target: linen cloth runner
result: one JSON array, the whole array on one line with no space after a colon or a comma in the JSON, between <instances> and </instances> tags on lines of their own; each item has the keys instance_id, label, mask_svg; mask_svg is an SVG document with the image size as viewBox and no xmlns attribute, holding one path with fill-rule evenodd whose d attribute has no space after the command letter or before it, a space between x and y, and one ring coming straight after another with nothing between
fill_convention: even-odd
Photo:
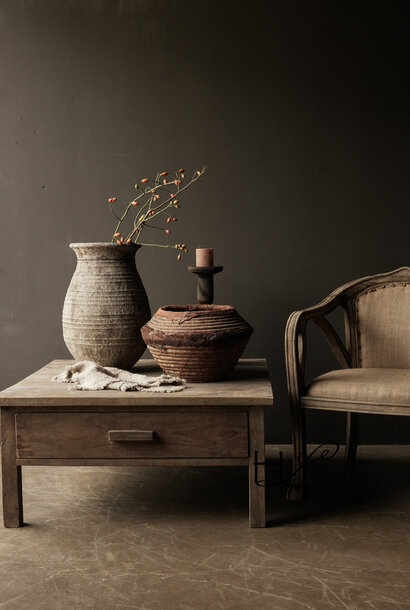
<instances>
[{"instance_id":1,"label":"linen cloth runner","mask_svg":"<svg viewBox=\"0 0 410 610\"><path fill-rule=\"evenodd\" d=\"M134 373L113 367L103 367L94 362L88 361L83 361L67 366L63 372L53 377L53 381L72 384L70 389L94 391L100 390L141 391L163 393L169 393L181 391L185 388L186 384L185 380L180 378L165 374L155 377Z\"/></svg>"}]
</instances>

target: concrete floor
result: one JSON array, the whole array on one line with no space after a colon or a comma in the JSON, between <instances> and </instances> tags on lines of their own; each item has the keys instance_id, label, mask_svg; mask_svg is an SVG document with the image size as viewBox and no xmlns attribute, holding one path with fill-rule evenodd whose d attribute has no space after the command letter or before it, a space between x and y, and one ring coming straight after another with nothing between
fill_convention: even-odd
<instances>
[{"instance_id":1,"label":"concrete floor","mask_svg":"<svg viewBox=\"0 0 410 610\"><path fill-rule=\"evenodd\" d=\"M325 468L324 480L310 491L310 501L291 504L284 499L284 487L270 487L268 497L269 528L259 530L249 529L247 521L247 474L245 469L188 468L174 469L27 467L23 469L23 478L26 527L13 530L0 528L0 608L20 610L129 608L149 610L266 610L330 609L387 610L410 608L410 500L409 485L410 447L383 448L365 447L359 450L359 460L353 468L336 459L317 467L317 472Z\"/></svg>"}]
</instances>

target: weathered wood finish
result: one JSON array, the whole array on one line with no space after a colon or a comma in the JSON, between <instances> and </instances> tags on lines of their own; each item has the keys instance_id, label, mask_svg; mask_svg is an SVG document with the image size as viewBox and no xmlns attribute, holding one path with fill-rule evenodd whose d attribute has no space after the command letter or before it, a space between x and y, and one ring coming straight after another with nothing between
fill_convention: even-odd
<instances>
[{"instance_id":1,"label":"weathered wood finish","mask_svg":"<svg viewBox=\"0 0 410 610\"><path fill-rule=\"evenodd\" d=\"M108 430L108 442L153 442L155 432L152 430Z\"/></svg>"},{"instance_id":2,"label":"weathered wood finish","mask_svg":"<svg viewBox=\"0 0 410 610\"><path fill-rule=\"evenodd\" d=\"M359 424L359 414L357 413L348 412L346 422L346 433L345 456L345 460L350 463L352 463L355 461L357 449L358 440Z\"/></svg>"},{"instance_id":3,"label":"weathered wood finish","mask_svg":"<svg viewBox=\"0 0 410 610\"><path fill-rule=\"evenodd\" d=\"M17 413L16 418L17 440L17 458L87 458L180 457L248 457L247 413L158 413L154 414L144 413L133 414L121 413L100 414L78 413ZM138 429L152 430L154 439L151 443L131 442L109 442L108 432L115 429L131 430Z\"/></svg>"},{"instance_id":4,"label":"weathered wood finish","mask_svg":"<svg viewBox=\"0 0 410 610\"><path fill-rule=\"evenodd\" d=\"M23 524L22 481L21 466L16 465L16 446L15 423L14 411L3 409L1 412L1 444L3 499L3 514L4 526L8 528L19 527Z\"/></svg>"},{"instance_id":5,"label":"weathered wood finish","mask_svg":"<svg viewBox=\"0 0 410 610\"><path fill-rule=\"evenodd\" d=\"M166 394L139 392L120 392L111 390L78 392L70 390L69 384L55 383L51 382L51 378L64 370L65 366L73 364L74 360L55 360L10 388L0 392L0 407L7 406L29 410L32 406L36 411L41 407L52 410L56 406L60 408L69 407L79 410L90 407L106 407L110 410L120 407L135 410L143 408L149 411L156 407L162 410L171 406L181 408L188 406L195 408L206 406L213 410L221 406L229 406L272 405L272 388L267 369L265 359L241 359L228 380L201 384L189 384L182 392ZM158 375L162 372L154 360L143 359L132 369L138 373Z\"/></svg>"},{"instance_id":6,"label":"weathered wood finish","mask_svg":"<svg viewBox=\"0 0 410 610\"><path fill-rule=\"evenodd\" d=\"M56 360L16 385L0 393L0 406L2 410L2 451L4 515L6 527L17 527L23 523L21 493L21 467L25 465L120 466L247 466L249 470L250 523L252 527L263 527L265 523L265 488L255 484L254 453L258 453L258 461L264 461L264 405L272 405L273 397L265 360L261 359L240 361L230 380L224 382L192 385L179 394L153 394L141 392L71 392L67 384L55 384L50 379L72 361ZM135 369L141 373L156 374L160 372L154 361L141 361ZM264 468L258 467L259 478L264 478Z\"/></svg>"},{"instance_id":7,"label":"weathered wood finish","mask_svg":"<svg viewBox=\"0 0 410 610\"><path fill-rule=\"evenodd\" d=\"M19 459L18 457L15 464L23 466L121 466L217 466L244 466L248 467L250 461L249 457L241 458L220 458L114 458L74 458L44 459Z\"/></svg>"},{"instance_id":8,"label":"weathered wood finish","mask_svg":"<svg viewBox=\"0 0 410 610\"><path fill-rule=\"evenodd\" d=\"M197 302L201 304L212 304L214 299L214 280L213 276L223 270L223 266L200 267L196 266L188 266L188 271L197 275Z\"/></svg>"},{"instance_id":9,"label":"weathered wood finish","mask_svg":"<svg viewBox=\"0 0 410 610\"><path fill-rule=\"evenodd\" d=\"M253 407L249 410L249 426L250 448L249 473L249 519L250 527L265 527L266 523L265 510L266 512L265 497L265 467L263 463L265 459L264 426L264 407ZM255 471L255 458L262 463Z\"/></svg>"},{"instance_id":10,"label":"weathered wood finish","mask_svg":"<svg viewBox=\"0 0 410 610\"><path fill-rule=\"evenodd\" d=\"M306 396L301 398L300 402L300 406L304 409L326 410L369 414L396 415L410 415L410 408L403 405L377 405L373 403L357 403L326 398L314 398Z\"/></svg>"},{"instance_id":11,"label":"weathered wood finish","mask_svg":"<svg viewBox=\"0 0 410 610\"><path fill-rule=\"evenodd\" d=\"M358 435L358 420L357 413L376 413L410 415L410 409L404 406L384 405L371 405L364 403L343 403L337 400L312 398L304 395L305 389L306 329L308 322L313 321L322 331L327 340L332 351L342 368L356 368L361 366L359 354L359 333L356 322L354 301L357 294L384 284L394 282L406 284L410 281L410 267L403 267L391 272L366 277L348 283L338 288L317 305L292 313L288 320L285 333L285 350L287 378L293 433L293 459L295 475L288 492L288 499L299 499L303 497L304 472L300 465L306 457L306 440L304 408L343 411L347 412L346 441L346 460L353 461L356 454ZM343 308L345 323L345 340L344 343L326 317L339 307Z\"/></svg>"}]
</instances>

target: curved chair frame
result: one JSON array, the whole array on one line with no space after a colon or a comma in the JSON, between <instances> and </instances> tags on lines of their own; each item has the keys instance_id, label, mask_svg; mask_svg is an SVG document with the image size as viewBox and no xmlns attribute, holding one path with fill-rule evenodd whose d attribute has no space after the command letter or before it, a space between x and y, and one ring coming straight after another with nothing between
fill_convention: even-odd
<instances>
[{"instance_id":1,"label":"curved chair frame","mask_svg":"<svg viewBox=\"0 0 410 610\"><path fill-rule=\"evenodd\" d=\"M285 352L288 390L289 394L293 436L293 461L295 474L288 492L288 499L302 499L304 489L304 470L301 466L306 459L306 451L305 408L311 408L343 411L347 411L345 459L350 462L355 460L358 438L358 413L373 413L410 415L410 408L404 407L381 406L376 410L365 404L349 404L348 410L340 401L329 401L318 406L313 399L305 396L306 326L311 320L321 329L334 355L342 368L361 368L359 348L360 333L357 323L356 314L357 295L385 284L391 285L395 283L406 284L410 282L410 267L402 267L391 272L365 277L348 283L338 288L317 305L292 313L288 320L285 333ZM325 317L339 307L343 308L345 324L345 342L343 342L334 328Z\"/></svg>"}]
</instances>

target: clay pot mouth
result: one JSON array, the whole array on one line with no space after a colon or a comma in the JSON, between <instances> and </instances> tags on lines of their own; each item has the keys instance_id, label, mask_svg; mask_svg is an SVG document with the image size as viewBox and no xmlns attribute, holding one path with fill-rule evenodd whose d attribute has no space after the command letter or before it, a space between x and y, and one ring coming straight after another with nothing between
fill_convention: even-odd
<instances>
[{"instance_id":1,"label":"clay pot mouth","mask_svg":"<svg viewBox=\"0 0 410 610\"><path fill-rule=\"evenodd\" d=\"M160 307L157 313L160 313L168 317L170 317L174 314L194 313L197 314L218 313L219 312L223 313L227 312L234 311L233 307L229 305L215 305L187 304L182 305L169 305Z\"/></svg>"}]
</instances>

